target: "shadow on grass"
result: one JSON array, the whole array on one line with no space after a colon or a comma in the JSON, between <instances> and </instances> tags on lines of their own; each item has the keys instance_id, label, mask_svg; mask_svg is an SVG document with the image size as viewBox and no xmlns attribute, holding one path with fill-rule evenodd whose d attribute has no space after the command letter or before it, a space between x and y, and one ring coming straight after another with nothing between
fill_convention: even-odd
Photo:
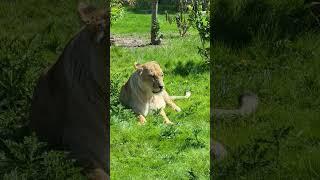
<instances>
[{"instance_id":1,"label":"shadow on grass","mask_svg":"<svg viewBox=\"0 0 320 180\"><path fill-rule=\"evenodd\" d=\"M191 60L190 60L185 63L184 63L181 61L178 62L176 66L173 70L172 73L176 75L187 76L191 74L200 74L209 71L209 65L205 64L205 62L196 63Z\"/></svg>"}]
</instances>

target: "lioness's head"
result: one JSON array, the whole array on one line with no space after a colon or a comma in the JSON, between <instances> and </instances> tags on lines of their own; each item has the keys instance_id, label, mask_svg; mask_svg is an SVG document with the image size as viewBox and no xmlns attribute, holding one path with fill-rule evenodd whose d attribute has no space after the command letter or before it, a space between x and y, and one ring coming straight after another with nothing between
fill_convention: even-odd
<instances>
[{"instance_id":1,"label":"lioness's head","mask_svg":"<svg viewBox=\"0 0 320 180\"><path fill-rule=\"evenodd\" d=\"M163 79L164 75L158 63L154 61L153 61L142 64L135 64L135 67L142 81L144 89L150 91L155 94L162 92L164 85Z\"/></svg>"},{"instance_id":2,"label":"lioness's head","mask_svg":"<svg viewBox=\"0 0 320 180\"><path fill-rule=\"evenodd\" d=\"M78 11L81 19L83 23L85 23L90 30L94 32L95 37L94 38L97 43L102 43L106 42L107 34L107 32L109 28L109 22L107 12L105 9L99 9L91 5L87 5L87 4L81 2L78 6Z\"/></svg>"}]
</instances>

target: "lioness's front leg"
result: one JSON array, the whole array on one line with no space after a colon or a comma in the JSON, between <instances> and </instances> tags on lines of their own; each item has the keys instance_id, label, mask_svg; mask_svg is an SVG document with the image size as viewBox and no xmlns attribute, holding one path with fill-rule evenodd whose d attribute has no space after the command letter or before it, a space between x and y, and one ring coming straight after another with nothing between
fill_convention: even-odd
<instances>
[{"instance_id":1,"label":"lioness's front leg","mask_svg":"<svg viewBox=\"0 0 320 180\"><path fill-rule=\"evenodd\" d=\"M160 110L160 114L164 119L164 123L167 124L173 124L166 115L166 114L163 108Z\"/></svg>"},{"instance_id":2,"label":"lioness's front leg","mask_svg":"<svg viewBox=\"0 0 320 180\"><path fill-rule=\"evenodd\" d=\"M145 124L147 122L145 117L143 115L139 115L138 117L140 125L141 124Z\"/></svg>"},{"instance_id":3,"label":"lioness's front leg","mask_svg":"<svg viewBox=\"0 0 320 180\"><path fill-rule=\"evenodd\" d=\"M104 172L105 171L99 168L97 168L88 173L88 179L91 180L110 180L110 177Z\"/></svg>"}]
</instances>

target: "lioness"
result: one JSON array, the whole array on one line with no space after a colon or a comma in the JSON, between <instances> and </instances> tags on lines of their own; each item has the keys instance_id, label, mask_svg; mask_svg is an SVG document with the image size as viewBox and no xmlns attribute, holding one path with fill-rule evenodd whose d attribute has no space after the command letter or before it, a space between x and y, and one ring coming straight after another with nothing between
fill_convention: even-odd
<instances>
[{"instance_id":1,"label":"lioness","mask_svg":"<svg viewBox=\"0 0 320 180\"><path fill-rule=\"evenodd\" d=\"M121 89L120 96L120 102L124 105L129 107L136 113L141 124L144 124L146 121L146 117L150 111L160 110L159 112L164 119L164 123L169 124L173 124L166 115L164 109L167 104L172 107L175 111L179 112L182 110L172 101L175 99L182 99L189 98L191 94L190 92L187 92L185 96L169 96L164 87L164 83L163 81L164 75L158 63L153 61L142 64L135 64L134 66L136 70L125 84Z\"/></svg>"},{"instance_id":2,"label":"lioness","mask_svg":"<svg viewBox=\"0 0 320 180\"><path fill-rule=\"evenodd\" d=\"M30 119L31 121L30 126L42 140L46 140L50 144L62 146L65 149L71 151L71 156L76 158L81 164L87 168L92 179L109 179L107 172L109 165L107 142L108 138L106 128L108 123L107 118L107 105L106 101L107 83L107 61L109 50L107 41L109 29L109 19L105 9L98 9L93 6L80 3L78 7L79 14L81 19L85 25L69 42L64 49L57 62L46 72L44 72L38 81L34 91Z\"/></svg>"}]
</instances>

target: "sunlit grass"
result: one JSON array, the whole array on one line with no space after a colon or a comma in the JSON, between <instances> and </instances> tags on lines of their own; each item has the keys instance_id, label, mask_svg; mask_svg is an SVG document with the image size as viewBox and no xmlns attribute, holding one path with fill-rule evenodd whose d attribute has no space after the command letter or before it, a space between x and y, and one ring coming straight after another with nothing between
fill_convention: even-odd
<instances>
[{"instance_id":1,"label":"sunlit grass","mask_svg":"<svg viewBox=\"0 0 320 180\"><path fill-rule=\"evenodd\" d=\"M193 175L197 176L201 179L207 179L209 176L209 73L208 68L197 52L197 48L200 44L199 39L194 30L185 38L180 38L177 30L174 24L170 25L164 21L165 16L159 16L161 31L164 35L163 45L157 46L148 46L140 48L111 47L111 76L113 91L119 91L119 89L126 81L134 70L133 65L134 62L146 62L152 60L159 62L163 69L165 74L165 82L167 91L173 95L183 95L187 89L192 91L191 99L176 101L177 105L182 108L182 112L176 113L168 107L166 110L168 116L175 125L171 126L164 125L162 119L159 115L150 115L146 117L148 121L146 125L140 126L134 114L129 110L124 110L117 100L118 92L113 95L115 99L112 103L111 122L111 179L187 179ZM143 38L148 40L151 20L150 15L142 14L135 14L128 12L126 15L111 28L111 32L118 36L130 36Z\"/></svg>"}]
</instances>

